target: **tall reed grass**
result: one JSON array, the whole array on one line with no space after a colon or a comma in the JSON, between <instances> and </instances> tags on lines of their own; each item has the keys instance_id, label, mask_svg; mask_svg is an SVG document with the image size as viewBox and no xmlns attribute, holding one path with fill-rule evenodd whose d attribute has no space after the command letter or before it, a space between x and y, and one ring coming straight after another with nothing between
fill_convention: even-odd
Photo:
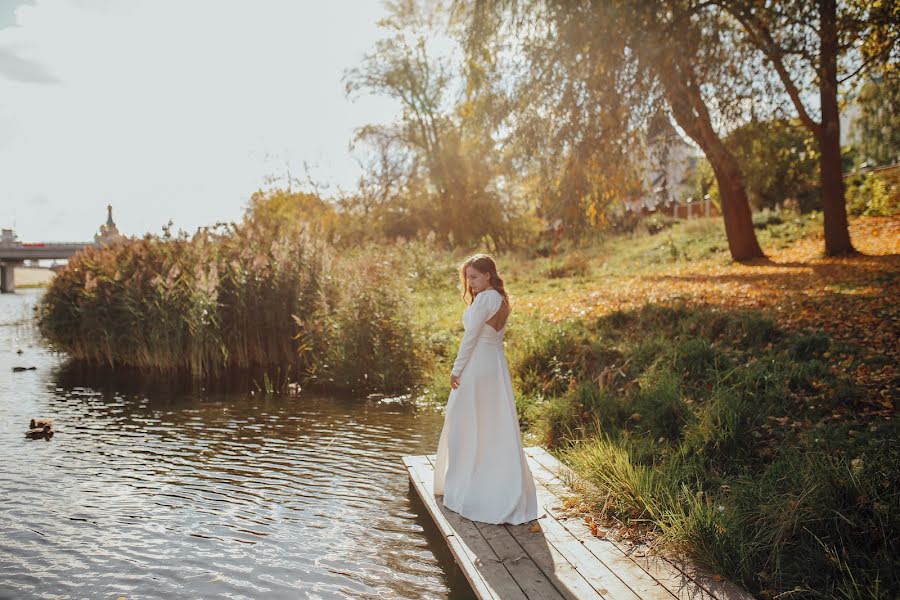
<instances>
[{"instance_id":1,"label":"tall reed grass","mask_svg":"<svg viewBox=\"0 0 900 600\"><path fill-rule=\"evenodd\" d=\"M47 291L36 309L39 329L49 344L88 366L130 367L162 374L187 373L196 378L217 378L232 370L255 370L267 378L276 370L302 384L359 391L396 391L408 389L417 376L415 338L408 312L408 291L384 265L387 261L377 251L349 258L336 252L310 224L274 231L251 220L199 229L193 236L164 229L164 235L122 241L103 248L88 248L74 256ZM285 380L266 387L284 388Z\"/></svg>"}]
</instances>

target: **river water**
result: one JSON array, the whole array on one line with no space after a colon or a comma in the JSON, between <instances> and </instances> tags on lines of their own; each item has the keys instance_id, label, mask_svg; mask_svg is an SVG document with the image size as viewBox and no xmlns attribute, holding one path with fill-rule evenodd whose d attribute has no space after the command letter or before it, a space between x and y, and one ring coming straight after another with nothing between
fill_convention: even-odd
<instances>
[{"instance_id":1,"label":"river water","mask_svg":"<svg viewBox=\"0 0 900 600\"><path fill-rule=\"evenodd\" d=\"M342 399L304 394L296 398L267 398L245 392L210 392L184 389L165 381L139 381L135 376L104 376L79 372L41 344L30 315L42 291L23 289L0 299L0 598L416 598L471 598L475 597L411 485L400 457L435 452L443 416L399 400ZM32 417L52 417L56 434L48 440L30 440L23 436ZM12 372L14 366L36 366L35 370Z\"/></svg>"}]
</instances>

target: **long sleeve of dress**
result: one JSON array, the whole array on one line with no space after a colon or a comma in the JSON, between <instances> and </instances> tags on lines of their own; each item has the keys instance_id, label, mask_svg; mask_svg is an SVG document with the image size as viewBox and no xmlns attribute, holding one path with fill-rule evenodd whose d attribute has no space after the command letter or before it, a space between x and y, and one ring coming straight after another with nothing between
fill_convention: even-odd
<instances>
[{"instance_id":1,"label":"long sleeve of dress","mask_svg":"<svg viewBox=\"0 0 900 600\"><path fill-rule=\"evenodd\" d=\"M502 295L495 290L485 290L477 294L472 304L466 311L463 318L465 331L455 360L452 369L452 374L459 376L462 372L473 352L481 330L485 323L489 319L500 309L503 299Z\"/></svg>"}]
</instances>

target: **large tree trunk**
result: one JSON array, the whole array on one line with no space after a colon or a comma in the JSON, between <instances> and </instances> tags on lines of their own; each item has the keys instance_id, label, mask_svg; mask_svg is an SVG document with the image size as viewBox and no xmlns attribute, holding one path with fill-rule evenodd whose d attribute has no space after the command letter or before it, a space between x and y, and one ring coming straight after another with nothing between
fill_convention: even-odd
<instances>
[{"instance_id":1,"label":"large tree trunk","mask_svg":"<svg viewBox=\"0 0 900 600\"><path fill-rule=\"evenodd\" d=\"M730 250L733 258L738 261L742 261L765 256L756 238L745 185L736 161L731 153L725 147L719 139L716 149L704 149L716 177L721 199L723 218Z\"/></svg>"},{"instance_id":2,"label":"large tree trunk","mask_svg":"<svg viewBox=\"0 0 900 600\"><path fill-rule=\"evenodd\" d=\"M731 255L737 261L744 261L765 256L756 238L746 188L736 160L718 137L711 139L707 136L701 135L693 139L700 145L710 163L717 181L721 202L724 225Z\"/></svg>"},{"instance_id":3,"label":"large tree trunk","mask_svg":"<svg viewBox=\"0 0 900 600\"><path fill-rule=\"evenodd\" d=\"M756 238L746 188L737 161L713 128L699 89L684 63L673 60L669 65L677 68L663 70L659 74L666 92L666 96L676 121L682 128L701 148L711 165L717 180L721 199L723 218L730 252L735 261L744 261L765 256Z\"/></svg>"},{"instance_id":4,"label":"large tree trunk","mask_svg":"<svg viewBox=\"0 0 900 600\"><path fill-rule=\"evenodd\" d=\"M849 236L841 158L839 109L837 95L837 64L838 42L836 23L836 0L819 0L820 28L820 95L822 122L817 131L817 139L820 149L820 179L824 220L825 254L831 256L855 253Z\"/></svg>"}]
</instances>

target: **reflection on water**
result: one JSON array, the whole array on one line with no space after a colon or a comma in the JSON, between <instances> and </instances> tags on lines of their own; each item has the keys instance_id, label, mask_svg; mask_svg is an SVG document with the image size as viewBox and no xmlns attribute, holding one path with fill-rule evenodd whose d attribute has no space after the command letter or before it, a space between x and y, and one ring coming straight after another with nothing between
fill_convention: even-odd
<instances>
[{"instance_id":1,"label":"reflection on water","mask_svg":"<svg viewBox=\"0 0 900 600\"><path fill-rule=\"evenodd\" d=\"M194 391L178 392L165 382L139 382L135 377L97 379L63 367L61 359L41 347L29 318L39 292L24 290L0 299L0 598L182 598L417 598L474 597L410 484L400 456L433 452L443 416L402 403L307 396L271 399L239 393ZM31 417L52 417L56 434L49 440L30 440L23 436ZM16 365L38 367L34 371L11 372Z\"/></svg>"}]
</instances>

